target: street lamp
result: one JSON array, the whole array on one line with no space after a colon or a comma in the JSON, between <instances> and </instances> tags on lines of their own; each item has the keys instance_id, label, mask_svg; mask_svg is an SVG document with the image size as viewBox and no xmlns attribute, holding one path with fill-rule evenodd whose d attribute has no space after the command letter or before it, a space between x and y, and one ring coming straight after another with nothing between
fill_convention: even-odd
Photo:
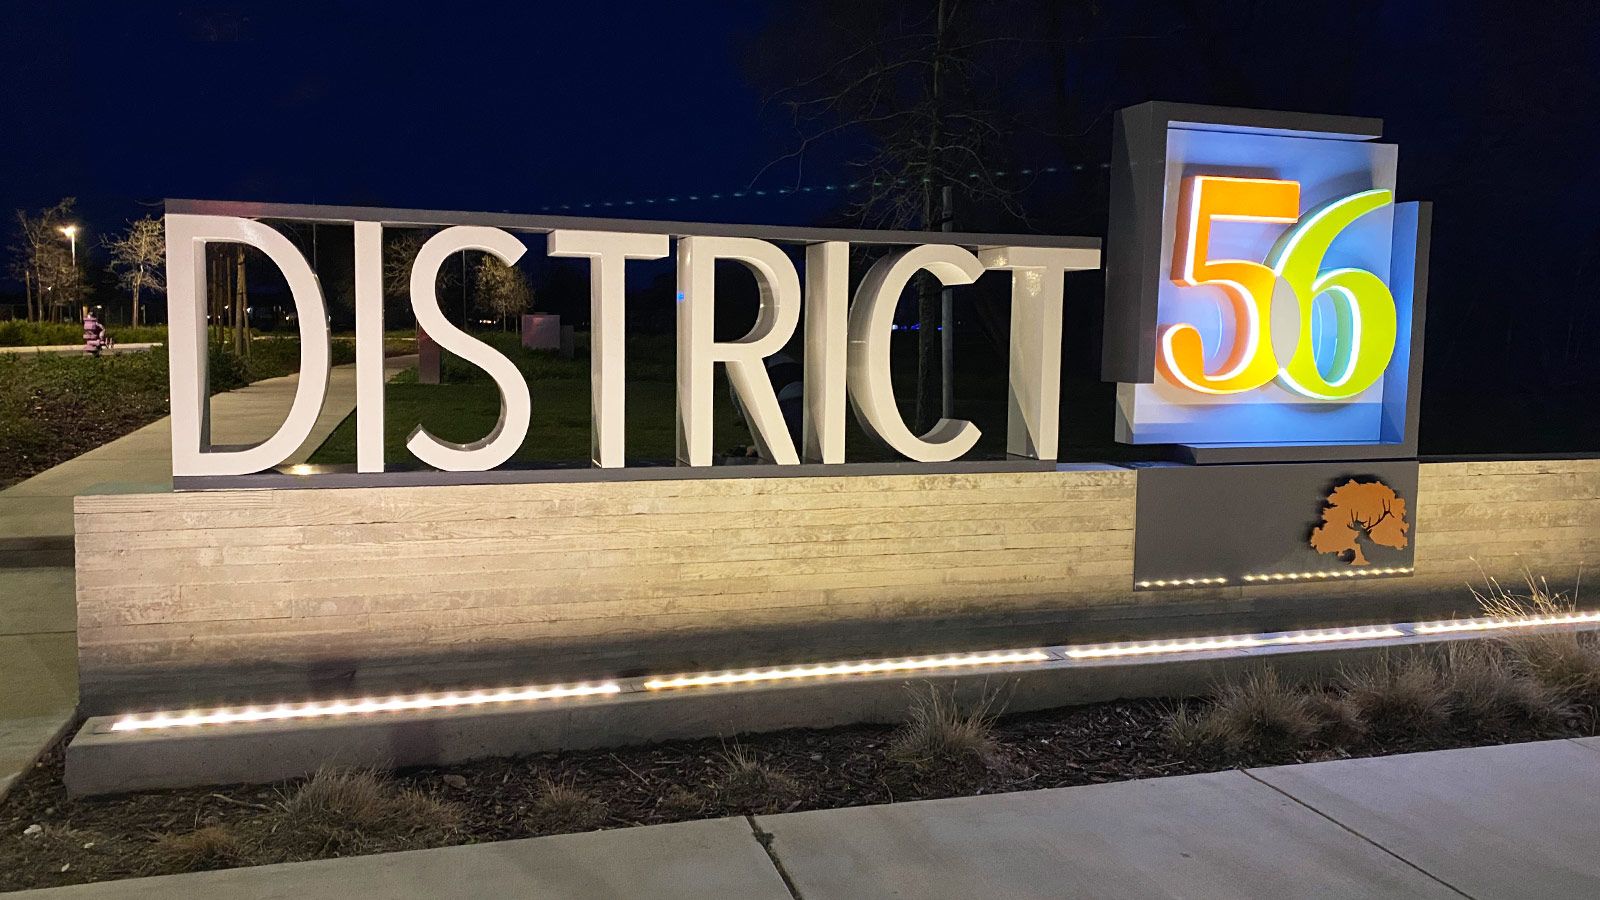
<instances>
[{"instance_id":1,"label":"street lamp","mask_svg":"<svg viewBox=\"0 0 1600 900\"><path fill-rule=\"evenodd\" d=\"M74 285L76 288L76 235L78 231L78 226L74 224L61 227L59 230L62 234L68 237L71 245L71 259ZM76 301L76 296L72 299Z\"/></svg>"},{"instance_id":2,"label":"street lamp","mask_svg":"<svg viewBox=\"0 0 1600 900\"><path fill-rule=\"evenodd\" d=\"M72 264L75 271L76 259L75 248L76 244L75 237L79 229L77 225L68 225L59 229L62 234L68 237L71 244L71 252Z\"/></svg>"}]
</instances>

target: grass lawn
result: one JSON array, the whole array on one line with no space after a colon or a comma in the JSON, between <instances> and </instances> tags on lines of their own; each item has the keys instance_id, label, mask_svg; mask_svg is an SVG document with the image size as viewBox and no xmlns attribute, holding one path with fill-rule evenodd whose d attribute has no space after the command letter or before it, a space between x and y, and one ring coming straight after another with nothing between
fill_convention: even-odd
<instances>
[{"instance_id":1,"label":"grass lawn","mask_svg":"<svg viewBox=\"0 0 1600 900\"><path fill-rule=\"evenodd\" d=\"M163 347L151 350L94 357L75 354L0 354L0 488L20 481L128 433L168 413L168 355ZM296 337L262 336L251 342L249 356L240 358L227 349L213 347L209 363L212 392L231 390L252 382L299 371L301 345ZM355 361L353 337L337 335L332 342L332 362L339 365ZM385 336L386 353L414 352L414 336L396 332Z\"/></svg>"},{"instance_id":2,"label":"grass lawn","mask_svg":"<svg viewBox=\"0 0 1600 900\"><path fill-rule=\"evenodd\" d=\"M487 333L475 335L515 361L529 384L532 402L531 424L526 440L512 460L523 464L567 464L588 462L591 452L591 411L587 335L581 333L575 359L565 360L552 353L523 350L515 334ZM446 352L439 386L418 384L414 372L403 373L387 386L385 409L385 460L394 465L420 465L404 447L408 436L419 422L440 439L458 442L474 441L492 430L499 412L499 393L493 382L480 370ZM675 349L671 335L630 335L627 348L626 451L629 461L669 463L676 457ZM957 388L957 414L975 420L984 434L969 458L1002 457L1006 446L1005 362L980 355L976 349L964 358ZM714 394L714 451L720 455L741 455L752 442L748 429L737 420L726 381L719 373ZM915 383L915 336L907 332L894 343L896 382L903 413L910 417ZM355 463L355 421L352 413L311 456L311 463L336 465ZM852 462L897 460L898 456L871 443L847 411L847 459Z\"/></svg>"},{"instance_id":3,"label":"grass lawn","mask_svg":"<svg viewBox=\"0 0 1600 900\"><path fill-rule=\"evenodd\" d=\"M403 382L390 384L386 391L385 460L394 464L417 463L404 446L411 431L419 423L440 439L463 443L481 438L495 426L499 410L499 391L492 382L431 385ZM532 383L532 412L528 438L513 459L520 462L578 462L590 459L590 394L587 380L563 380ZM627 451L630 458L670 460L675 451L672 385L653 382L629 384L627 416ZM353 415L345 420L310 458L312 463L353 463L355 459L355 425Z\"/></svg>"},{"instance_id":4,"label":"grass lawn","mask_svg":"<svg viewBox=\"0 0 1600 900\"><path fill-rule=\"evenodd\" d=\"M562 359L554 353L522 349L515 334L490 333L475 335L515 361L529 384L533 410L527 439L513 458L514 463L586 463L591 457L589 360L583 347L575 359ZM494 428L499 412L499 388L480 370L446 352L440 385L417 384L415 371L403 373L387 386L385 408L385 457L388 464L419 464L404 446L413 428L420 423L440 439L456 442L477 440ZM630 459L666 462L675 458L675 377L670 339L647 336L629 339L626 399L626 451ZM355 421L353 412L309 459L318 464L350 464L355 462ZM731 401L724 389L716 397L716 447L720 451L750 444L748 430L735 422Z\"/></svg>"}]
</instances>

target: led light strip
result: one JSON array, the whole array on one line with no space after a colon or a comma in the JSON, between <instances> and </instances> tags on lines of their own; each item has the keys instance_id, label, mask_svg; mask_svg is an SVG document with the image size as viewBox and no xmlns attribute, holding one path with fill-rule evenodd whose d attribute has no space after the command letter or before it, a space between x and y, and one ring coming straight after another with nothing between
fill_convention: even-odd
<instances>
[{"instance_id":1,"label":"led light strip","mask_svg":"<svg viewBox=\"0 0 1600 900\"><path fill-rule=\"evenodd\" d=\"M1227 584L1229 579L1225 577L1203 577L1199 578L1173 579L1162 579L1139 581L1134 584L1137 588L1218 585Z\"/></svg>"},{"instance_id":2,"label":"led light strip","mask_svg":"<svg viewBox=\"0 0 1600 900\"><path fill-rule=\"evenodd\" d=\"M316 719L357 715L458 708L627 693L755 683L1006 665L1223 651L1252 648L1297 646L1423 636L1478 633L1550 626L1600 624L1599 610L1561 614L1479 618L1244 635L1234 635L998 651L867 661L854 661L670 676L623 683L612 681L567 685L422 695L384 699L340 700L261 707L123 716L108 727L111 732L152 731L186 727Z\"/></svg>"},{"instance_id":3,"label":"led light strip","mask_svg":"<svg viewBox=\"0 0 1600 900\"><path fill-rule=\"evenodd\" d=\"M1540 615L1516 617L1491 617L1461 620L1449 620L1417 624L1414 630L1416 634L1438 634L1474 632L1556 625L1600 623L1600 611L1553 615Z\"/></svg>"},{"instance_id":4,"label":"led light strip","mask_svg":"<svg viewBox=\"0 0 1600 900\"><path fill-rule=\"evenodd\" d=\"M1045 650L1024 650L858 662L849 662L728 672L680 675L646 680L642 686L649 691L837 676L862 675L950 668L963 668L1027 662L1044 662L1052 658Z\"/></svg>"},{"instance_id":5,"label":"led light strip","mask_svg":"<svg viewBox=\"0 0 1600 900\"><path fill-rule=\"evenodd\" d=\"M1096 645L1064 648L1063 652L1068 658L1085 659L1172 654L1291 645L1367 640L1407 636L1405 632L1394 626L1361 626L1348 628L1252 635L1242 635Z\"/></svg>"},{"instance_id":6,"label":"led light strip","mask_svg":"<svg viewBox=\"0 0 1600 900\"><path fill-rule=\"evenodd\" d=\"M1265 573L1244 575L1243 580L1247 582L1290 581L1297 581L1321 579L1334 579L1370 576L1412 574L1414 567L1379 567L1377 568L1356 568L1336 570L1326 570L1292 573Z\"/></svg>"},{"instance_id":7,"label":"led light strip","mask_svg":"<svg viewBox=\"0 0 1600 900\"><path fill-rule=\"evenodd\" d=\"M1227 650L1262 646L1265 642L1264 638L1245 636L1212 637L1178 640L1135 642L1119 644L1093 645L1069 648L1064 652L1070 659L1087 659L1124 656L1137 656Z\"/></svg>"},{"instance_id":8,"label":"led light strip","mask_svg":"<svg viewBox=\"0 0 1600 900\"><path fill-rule=\"evenodd\" d=\"M189 726L237 724L300 719L311 719L363 714L452 708L621 693L621 686L613 682L572 686L538 687L394 698L279 705L272 707L249 707L233 710L221 709L210 712L159 713L146 717L128 716L111 725L111 731L137 731Z\"/></svg>"}]
</instances>

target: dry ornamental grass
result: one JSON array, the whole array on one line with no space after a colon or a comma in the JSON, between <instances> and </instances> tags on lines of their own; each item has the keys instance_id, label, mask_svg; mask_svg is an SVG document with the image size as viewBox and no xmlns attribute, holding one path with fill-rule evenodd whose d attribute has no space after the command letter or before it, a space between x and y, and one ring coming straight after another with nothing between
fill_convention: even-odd
<instances>
[{"instance_id":1,"label":"dry ornamental grass","mask_svg":"<svg viewBox=\"0 0 1600 900\"><path fill-rule=\"evenodd\" d=\"M529 808L529 816L536 830L545 833L562 833L594 830L604 822L608 812L605 804L591 793L568 782L558 782L547 779L542 783L542 789Z\"/></svg>"},{"instance_id":2,"label":"dry ornamental grass","mask_svg":"<svg viewBox=\"0 0 1600 900\"><path fill-rule=\"evenodd\" d=\"M993 695L965 708L948 692L914 692L906 723L896 729L869 725L746 736L733 746L715 739L492 760L398 773L329 770L279 787L239 786L97 798L70 798L62 785L59 750L21 781L0 813L0 890L505 839L627 825L1077 785L1279 762L1307 761L1594 733L1600 655L1589 637L1560 632L1498 640L1465 641L1377 660L1327 684L1294 684L1266 667L1216 689L1206 701L1108 703L1001 717ZM1542 588L1531 588L1516 610L1559 610L1563 601Z\"/></svg>"},{"instance_id":3,"label":"dry ornamental grass","mask_svg":"<svg viewBox=\"0 0 1600 900\"><path fill-rule=\"evenodd\" d=\"M791 777L759 759L747 747L736 745L722 756L720 773L714 785L715 794L726 807L747 814L770 814L783 811L792 805L801 794L800 784Z\"/></svg>"}]
</instances>

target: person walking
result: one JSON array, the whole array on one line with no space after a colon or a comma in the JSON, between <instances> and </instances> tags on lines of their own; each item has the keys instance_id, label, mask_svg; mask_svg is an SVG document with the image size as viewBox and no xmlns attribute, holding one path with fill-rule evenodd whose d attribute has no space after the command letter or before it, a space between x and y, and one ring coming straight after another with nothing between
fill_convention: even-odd
<instances>
[{"instance_id":1,"label":"person walking","mask_svg":"<svg viewBox=\"0 0 1600 900\"><path fill-rule=\"evenodd\" d=\"M83 318L83 334L86 353L97 358L104 349L108 349L113 346L113 342L102 323L91 312L85 311Z\"/></svg>"}]
</instances>

